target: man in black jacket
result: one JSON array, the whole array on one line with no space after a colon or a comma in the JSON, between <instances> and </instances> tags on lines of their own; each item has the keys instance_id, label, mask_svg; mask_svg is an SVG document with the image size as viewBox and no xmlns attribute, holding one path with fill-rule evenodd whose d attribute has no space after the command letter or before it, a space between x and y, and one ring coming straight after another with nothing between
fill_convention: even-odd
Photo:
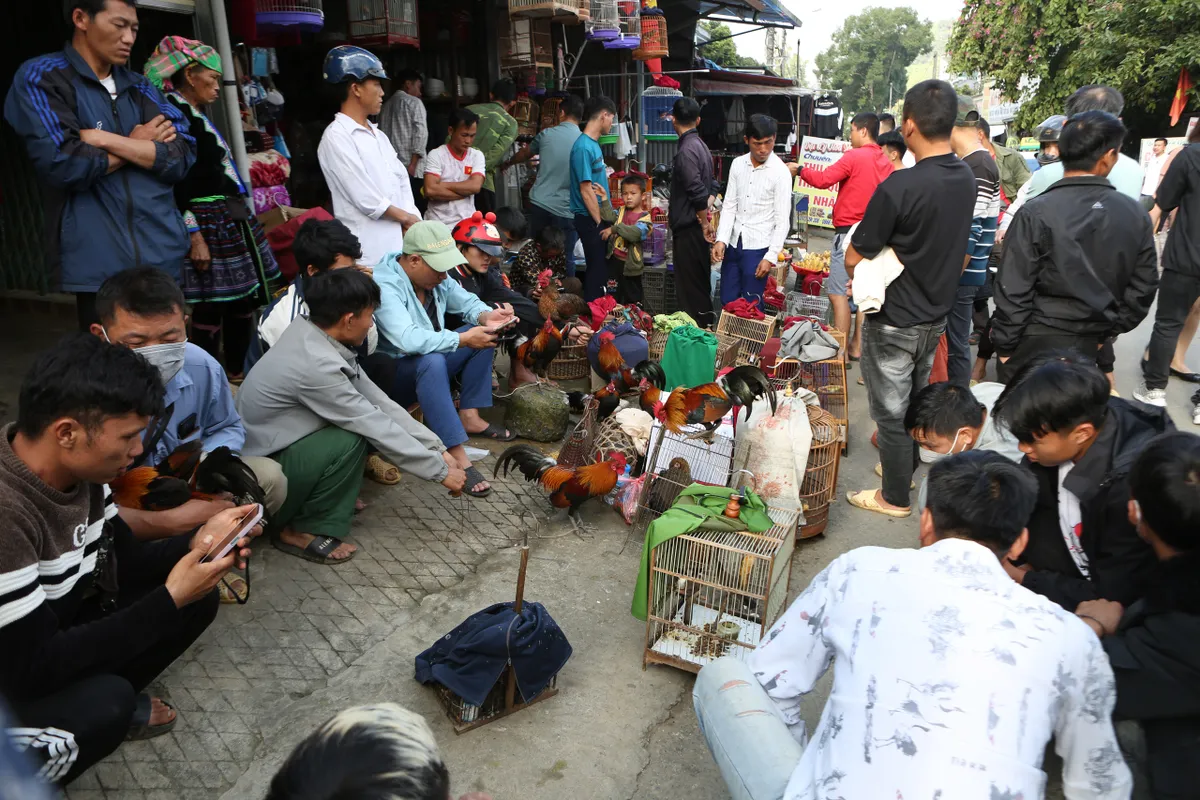
<instances>
[{"instance_id":1,"label":"man in black jacket","mask_svg":"<svg viewBox=\"0 0 1200 800\"><path fill-rule=\"evenodd\" d=\"M1135 463L1130 478L1132 496L1126 515L1158 557L1144 598L1126 609L1114 601L1099 600L1082 603L1076 611L1102 638L1116 679L1117 703L1114 712L1118 737L1135 778L1134 798L1147 796L1164 800L1195 798L1200 780L1200 580L1200 436L1175 431L1152 440Z\"/></svg>"},{"instance_id":2,"label":"man in black jacket","mask_svg":"<svg viewBox=\"0 0 1200 800\"><path fill-rule=\"evenodd\" d=\"M676 101L673 108L673 126L679 136L678 151L673 162L668 222L672 232L676 267L675 272L676 287L680 308L694 319L700 327L711 327L714 318L712 298L710 245L715 241L715 230L709 219L709 209L712 192L713 172L711 153L699 136L700 107L695 99L684 97Z\"/></svg>"},{"instance_id":3,"label":"man in black jacket","mask_svg":"<svg viewBox=\"0 0 1200 800\"><path fill-rule=\"evenodd\" d=\"M204 564L200 560L251 507L222 510L194 536L147 542L136 540L118 515L108 485L141 453L143 430L161 408L163 389L157 370L133 350L85 334L66 341L37 358L22 384L16 422L0 429L0 517L6 521L0 547L0 689L11 701L20 725L8 734L39 757L42 778L65 784L128 738L147 738L169 732L177 719L172 707L143 693L148 684L181 655L212 622L219 604L215 584L250 551L243 549Z\"/></svg>"},{"instance_id":4,"label":"man in black jacket","mask_svg":"<svg viewBox=\"0 0 1200 800\"><path fill-rule=\"evenodd\" d=\"M993 408L997 423L1006 425L1018 441L1026 465L1038 480L1038 499L1028 524L1029 542L1019 565L1006 561L1003 566L1018 583L1072 611L1084 600L1106 599L1128 604L1142 597L1155 562L1154 553L1126 517L1130 468L1150 440L1174 427L1165 412L1110 396L1109 382L1099 368L1083 358L1051 356L1044 360L1035 360L1017 375Z\"/></svg>"},{"instance_id":5,"label":"man in black jacket","mask_svg":"<svg viewBox=\"0 0 1200 800\"><path fill-rule=\"evenodd\" d=\"M1157 259L1150 220L1137 202L1118 193L1106 177L1117 161L1126 130L1119 119L1105 111L1086 111L1071 118L1064 126L1058 142L1065 176L1017 212L1005 241L1004 254L995 279L994 297L996 308L991 331L992 343L1000 361L999 378L1006 383L1030 359L1048 351L1073 349L1093 360L1105 339L1133 330L1148 313L1158 284Z\"/></svg>"}]
</instances>

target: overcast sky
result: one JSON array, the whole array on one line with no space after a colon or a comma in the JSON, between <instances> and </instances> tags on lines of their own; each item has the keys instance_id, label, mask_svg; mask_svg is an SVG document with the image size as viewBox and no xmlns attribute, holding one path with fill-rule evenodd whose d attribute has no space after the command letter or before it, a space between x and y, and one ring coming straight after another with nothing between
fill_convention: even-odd
<instances>
[{"instance_id":1,"label":"overcast sky","mask_svg":"<svg viewBox=\"0 0 1200 800\"><path fill-rule=\"evenodd\" d=\"M801 57L808 62L810 70L808 82L815 80L812 72L815 56L829 47L832 34L841 27L846 18L860 13L869 7L913 7L922 19L933 21L943 19L956 19L962 7L962 0L784 0L785 4L804 24L799 31L801 46ZM765 35L761 30L734 37L739 54L761 60L764 56ZM790 52L794 52L797 31L788 31L786 35Z\"/></svg>"}]
</instances>

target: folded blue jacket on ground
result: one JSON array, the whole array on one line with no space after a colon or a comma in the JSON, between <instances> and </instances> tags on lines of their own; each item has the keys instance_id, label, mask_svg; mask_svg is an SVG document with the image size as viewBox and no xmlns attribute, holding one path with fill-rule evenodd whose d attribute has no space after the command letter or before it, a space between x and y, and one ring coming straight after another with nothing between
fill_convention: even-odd
<instances>
[{"instance_id":1,"label":"folded blue jacket on ground","mask_svg":"<svg viewBox=\"0 0 1200 800\"><path fill-rule=\"evenodd\" d=\"M482 705L511 658L520 695L527 703L543 691L572 655L572 649L562 630L540 603L526 602L519 615L514 611L512 601L495 605L473 614L415 659L415 679L424 684L439 683L473 705Z\"/></svg>"}]
</instances>

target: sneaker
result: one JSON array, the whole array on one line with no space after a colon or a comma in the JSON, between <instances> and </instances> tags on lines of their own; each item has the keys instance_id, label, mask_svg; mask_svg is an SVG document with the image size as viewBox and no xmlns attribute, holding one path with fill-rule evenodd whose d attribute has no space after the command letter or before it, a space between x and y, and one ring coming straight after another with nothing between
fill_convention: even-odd
<instances>
[{"instance_id":1,"label":"sneaker","mask_svg":"<svg viewBox=\"0 0 1200 800\"><path fill-rule=\"evenodd\" d=\"M1196 403L1193 408L1192 417L1193 423L1196 425L1200 425L1200 403Z\"/></svg>"},{"instance_id":2,"label":"sneaker","mask_svg":"<svg viewBox=\"0 0 1200 800\"><path fill-rule=\"evenodd\" d=\"M1133 393L1133 397L1138 401L1150 405L1165 408L1167 405L1166 390L1162 389L1150 389L1141 384Z\"/></svg>"}]
</instances>

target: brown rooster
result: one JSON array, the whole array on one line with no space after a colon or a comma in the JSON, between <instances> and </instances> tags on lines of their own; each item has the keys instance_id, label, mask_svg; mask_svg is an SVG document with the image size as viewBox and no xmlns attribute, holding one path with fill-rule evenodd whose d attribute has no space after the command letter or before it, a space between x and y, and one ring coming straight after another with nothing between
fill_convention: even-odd
<instances>
[{"instance_id":1,"label":"brown rooster","mask_svg":"<svg viewBox=\"0 0 1200 800\"><path fill-rule=\"evenodd\" d=\"M567 509L568 518L577 532L585 527L578 517L578 509L587 499L603 497L616 487L618 476L625 471L627 464L625 457L617 452L610 453L609 459L573 469L560 466L555 461L529 445L519 444L506 449L498 459L494 472L494 477L502 473L506 478L515 463L527 482L538 482L550 495L550 502L556 509Z\"/></svg>"},{"instance_id":2,"label":"brown rooster","mask_svg":"<svg viewBox=\"0 0 1200 800\"><path fill-rule=\"evenodd\" d=\"M516 359L540 378L545 378L548 367L561 350L567 329L572 323L569 319L560 331L552 319L547 318L542 328L536 336L523 342L516 350Z\"/></svg>"},{"instance_id":3,"label":"brown rooster","mask_svg":"<svg viewBox=\"0 0 1200 800\"><path fill-rule=\"evenodd\" d=\"M615 344L615 335L611 330L604 330L599 335L600 344L597 354L597 360L604 377L614 384L620 395L643 387L643 380L650 385L661 389L666 383L666 374L658 363L647 359L639 362L632 370L626 363L620 351Z\"/></svg>"},{"instance_id":4,"label":"brown rooster","mask_svg":"<svg viewBox=\"0 0 1200 800\"><path fill-rule=\"evenodd\" d=\"M756 366L746 365L735 368L715 382L688 389L677 388L664 398L664 393L653 387L644 389L640 398L640 407L662 422L669 431L680 434L688 425L700 425L704 428L700 435L706 435L718 427L721 420L731 408L745 406L749 417L754 400L767 396L773 415L777 408L776 392L766 375Z\"/></svg>"},{"instance_id":5,"label":"brown rooster","mask_svg":"<svg viewBox=\"0 0 1200 800\"><path fill-rule=\"evenodd\" d=\"M553 319L556 324L562 324L567 320L574 317L585 318L589 317L589 310L583 298L574 294L562 293L556 279L552 277L551 271L547 269L540 273L538 279L538 285L542 292L538 300L538 306L539 312L544 319L549 320Z\"/></svg>"}]
</instances>

